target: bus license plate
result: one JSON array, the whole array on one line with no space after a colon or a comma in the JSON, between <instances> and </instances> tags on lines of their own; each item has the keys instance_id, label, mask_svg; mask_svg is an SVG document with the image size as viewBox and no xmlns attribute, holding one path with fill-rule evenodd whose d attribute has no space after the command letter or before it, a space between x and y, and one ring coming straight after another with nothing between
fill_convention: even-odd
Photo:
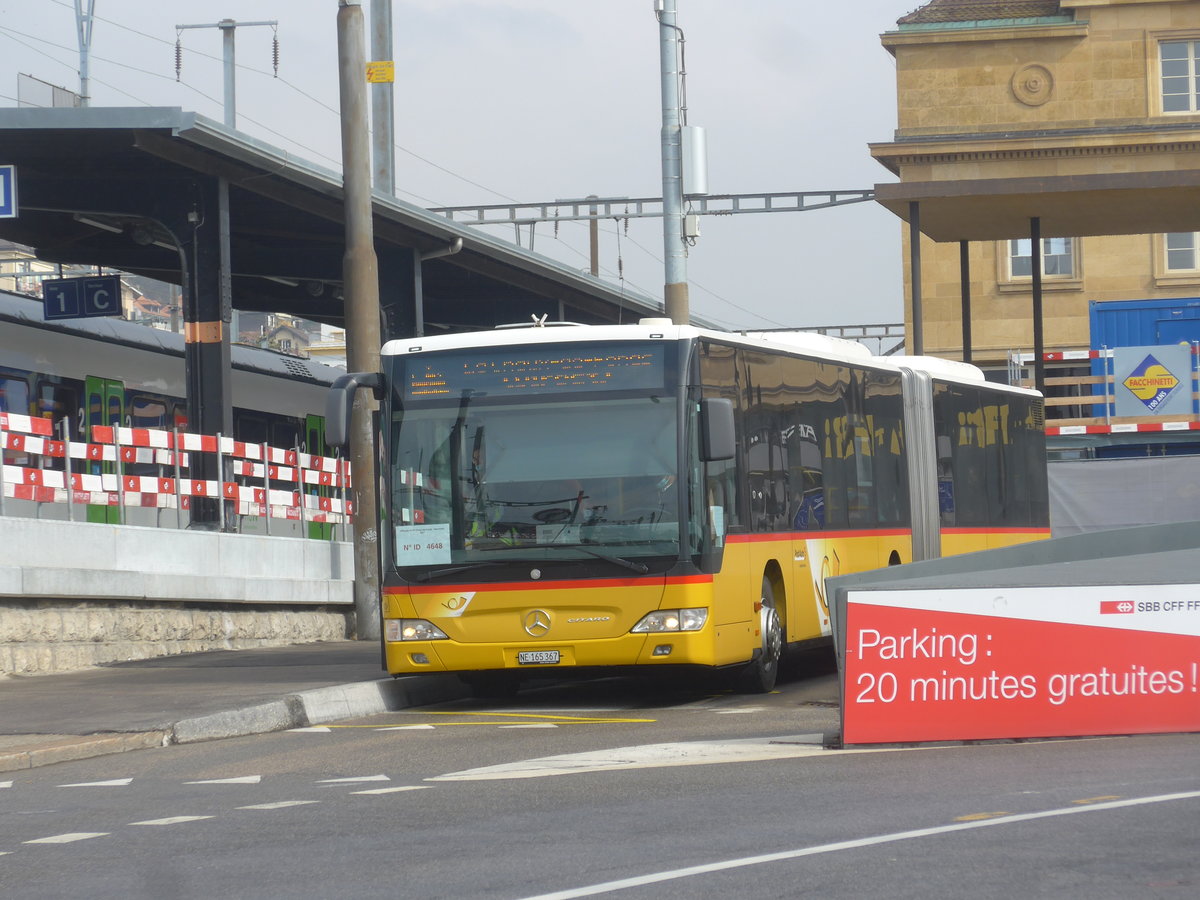
<instances>
[{"instance_id":1,"label":"bus license plate","mask_svg":"<svg viewBox=\"0 0 1200 900\"><path fill-rule=\"evenodd\" d=\"M539 665L558 664L560 661L560 651L556 650L548 650L544 651L518 651L518 663L522 665Z\"/></svg>"}]
</instances>

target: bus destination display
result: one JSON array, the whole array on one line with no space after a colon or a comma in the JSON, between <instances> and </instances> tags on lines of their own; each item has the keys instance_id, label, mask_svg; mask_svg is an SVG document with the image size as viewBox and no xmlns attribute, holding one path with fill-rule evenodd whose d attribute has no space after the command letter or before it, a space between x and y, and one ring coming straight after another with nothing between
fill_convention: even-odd
<instances>
[{"instance_id":1,"label":"bus destination display","mask_svg":"<svg viewBox=\"0 0 1200 900\"><path fill-rule=\"evenodd\" d=\"M496 395L565 394L586 392L662 388L665 382L664 345L659 344L580 347L576 345L563 344L548 347L482 348L406 358L405 399L422 400L460 396L464 393Z\"/></svg>"}]
</instances>

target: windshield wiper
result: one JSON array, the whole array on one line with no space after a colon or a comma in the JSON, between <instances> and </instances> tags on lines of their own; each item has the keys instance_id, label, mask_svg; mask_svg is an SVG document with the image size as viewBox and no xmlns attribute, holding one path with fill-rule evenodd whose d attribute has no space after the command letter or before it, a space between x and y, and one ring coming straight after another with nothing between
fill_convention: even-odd
<instances>
[{"instance_id":1,"label":"windshield wiper","mask_svg":"<svg viewBox=\"0 0 1200 900\"><path fill-rule=\"evenodd\" d=\"M613 555L603 553L581 544L559 544L558 546L566 546L578 549L596 558L616 564L642 575L646 573L650 570L646 565L629 560Z\"/></svg>"},{"instance_id":2,"label":"windshield wiper","mask_svg":"<svg viewBox=\"0 0 1200 900\"><path fill-rule=\"evenodd\" d=\"M639 574L646 574L650 569L643 564L592 549L591 547L581 543L560 542L527 545L494 547L486 548L480 548L482 552L492 552L502 550L518 550L533 547L540 549L549 548L568 548L577 549L591 556L623 567Z\"/></svg>"},{"instance_id":3,"label":"windshield wiper","mask_svg":"<svg viewBox=\"0 0 1200 900\"><path fill-rule=\"evenodd\" d=\"M417 581L428 581L438 577L455 574L466 571L488 566L494 564L489 562L475 562L465 564L427 571L416 575L410 580Z\"/></svg>"}]
</instances>

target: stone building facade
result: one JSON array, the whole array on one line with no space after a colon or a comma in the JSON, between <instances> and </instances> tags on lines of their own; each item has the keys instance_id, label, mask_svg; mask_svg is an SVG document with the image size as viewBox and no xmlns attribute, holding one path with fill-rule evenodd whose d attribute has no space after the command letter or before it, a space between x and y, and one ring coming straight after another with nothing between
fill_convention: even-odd
<instances>
[{"instance_id":1,"label":"stone building facade","mask_svg":"<svg viewBox=\"0 0 1200 900\"><path fill-rule=\"evenodd\" d=\"M1042 231L1045 349L1054 350L1089 347L1089 301L1200 297L1200 213L1190 192L1164 190L1173 175L1200 172L1200 0L932 0L898 21L896 30L882 34L882 44L896 59L898 128L893 141L871 145L872 155L905 183L1021 184L1026 199L1039 178L1060 185L1077 178L1082 192L1066 202L1074 205L1075 224ZM983 240L994 206L960 225L968 250L973 360L989 369L1003 364L1010 351L1032 349L1030 232ZM939 242L921 237L922 350L935 355L961 359L962 336L960 243L948 228ZM1122 175L1130 178L1126 192L1086 195L1098 179ZM905 298L911 298L908 233L905 227ZM911 353L912 305L908 300L905 313ZM1139 178L1159 189L1138 195ZM1008 197L1013 213L1021 199Z\"/></svg>"}]
</instances>

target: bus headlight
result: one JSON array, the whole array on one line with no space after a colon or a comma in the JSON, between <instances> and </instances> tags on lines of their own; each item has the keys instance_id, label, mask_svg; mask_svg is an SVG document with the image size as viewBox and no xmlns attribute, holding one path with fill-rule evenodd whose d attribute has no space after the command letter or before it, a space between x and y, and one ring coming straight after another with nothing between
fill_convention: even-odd
<instances>
[{"instance_id":1,"label":"bus headlight","mask_svg":"<svg viewBox=\"0 0 1200 900\"><path fill-rule=\"evenodd\" d=\"M390 642L413 641L424 641L448 639L448 635L439 628L426 620L414 619L386 619L384 623L385 629L385 639Z\"/></svg>"},{"instance_id":2,"label":"bus headlight","mask_svg":"<svg viewBox=\"0 0 1200 900\"><path fill-rule=\"evenodd\" d=\"M708 608L683 608L685 609L660 610L647 614L631 629L632 633L685 632L701 630L706 623L708 614Z\"/></svg>"}]
</instances>

